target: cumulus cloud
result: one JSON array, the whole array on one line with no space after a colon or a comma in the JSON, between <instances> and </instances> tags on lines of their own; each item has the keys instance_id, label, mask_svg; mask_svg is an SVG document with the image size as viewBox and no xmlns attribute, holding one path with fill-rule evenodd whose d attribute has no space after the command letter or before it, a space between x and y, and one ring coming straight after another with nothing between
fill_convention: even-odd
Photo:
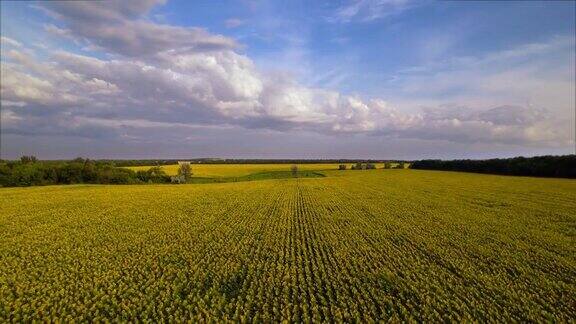
<instances>
[{"instance_id":1,"label":"cumulus cloud","mask_svg":"<svg viewBox=\"0 0 576 324\"><path fill-rule=\"evenodd\" d=\"M547 110L526 106L505 105L478 111L473 111L464 107L458 107L461 109L446 108L448 109L437 108L433 110L426 110L419 121L420 125L408 129L405 131L419 137L429 136L429 138L449 140L457 142L468 143L479 142L513 144L529 144L568 145L571 141L564 127L557 128L558 124Z\"/></svg>"},{"instance_id":2,"label":"cumulus cloud","mask_svg":"<svg viewBox=\"0 0 576 324\"><path fill-rule=\"evenodd\" d=\"M52 25L47 25L47 30L59 35L64 35L73 38L79 42L84 42L106 51L131 57L139 57L157 54L168 49L174 49L197 52L204 51L212 51L237 47L235 40L219 35L214 35L201 28L186 28L154 23L142 17L155 5L164 3L164 0L146 0L144 1L52 1L43 3L43 8L51 12L66 28L62 28Z\"/></svg>"},{"instance_id":3,"label":"cumulus cloud","mask_svg":"<svg viewBox=\"0 0 576 324\"><path fill-rule=\"evenodd\" d=\"M58 50L46 61L28 54L33 50L14 49L3 56L1 88L3 115L10 122L3 127L3 132L15 134L42 134L99 137L123 136L132 139L147 135L137 129L163 128L184 129L193 125L215 127L232 126L256 129L291 130L313 132L335 136L346 134L367 134L400 138L435 139L466 143L480 142L537 145L561 144L572 141L546 110L525 106L510 106L486 107L473 113L464 113L460 110L433 109L408 113L400 110L383 99L366 99L325 89L307 87L288 77L259 70L249 57L234 51L235 42L223 36L210 34L200 29L168 26L147 21L144 17L158 1L81 2L68 1L45 4L63 27L57 27L61 35L94 45L115 55L108 59Z\"/></svg>"}]
</instances>

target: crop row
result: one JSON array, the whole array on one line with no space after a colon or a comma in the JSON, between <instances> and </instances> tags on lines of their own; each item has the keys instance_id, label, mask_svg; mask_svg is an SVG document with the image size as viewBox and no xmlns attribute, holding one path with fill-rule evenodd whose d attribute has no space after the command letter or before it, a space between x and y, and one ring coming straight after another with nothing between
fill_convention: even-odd
<instances>
[{"instance_id":1,"label":"crop row","mask_svg":"<svg viewBox=\"0 0 576 324\"><path fill-rule=\"evenodd\" d=\"M542 185L540 178L519 184L502 177L451 175L421 171L394 172L378 170L317 179L294 179L195 186L122 186L52 187L5 191L0 198L0 321L26 322L35 319L87 321L110 320L172 321L307 322L368 322L383 319L402 321L569 321L575 317L575 263L573 202L568 198L576 186L564 183L556 187ZM536 202L530 196L537 194L545 200Z\"/></svg>"}]
</instances>

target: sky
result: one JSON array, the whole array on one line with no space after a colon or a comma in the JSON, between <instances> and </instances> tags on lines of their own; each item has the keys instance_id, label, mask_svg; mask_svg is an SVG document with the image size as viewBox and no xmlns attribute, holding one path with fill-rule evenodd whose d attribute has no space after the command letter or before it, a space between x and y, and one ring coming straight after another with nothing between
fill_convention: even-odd
<instances>
[{"instance_id":1,"label":"sky","mask_svg":"<svg viewBox=\"0 0 576 324\"><path fill-rule=\"evenodd\" d=\"M225 0L187 1L173 0L105 1L1 1L1 106L0 153L3 160L31 154L43 159L62 159L78 157L126 159L219 157L224 158L374 159L485 158L575 153L576 1L455 1L393 0L309 1Z\"/></svg>"}]
</instances>

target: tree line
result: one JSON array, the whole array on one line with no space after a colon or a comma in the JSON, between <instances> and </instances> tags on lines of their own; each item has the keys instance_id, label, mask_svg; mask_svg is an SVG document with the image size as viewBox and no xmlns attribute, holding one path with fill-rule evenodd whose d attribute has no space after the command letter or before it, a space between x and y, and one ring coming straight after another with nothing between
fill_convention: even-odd
<instances>
[{"instance_id":1,"label":"tree line","mask_svg":"<svg viewBox=\"0 0 576 324\"><path fill-rule=\"evenodd\" d=\"M571 178L576 178L576 155L566 155L562 156L542 156L526 158L527 157L519 157L503 159L473 160L451 160L447 161L441 160L426 160L416 161L411 164L412 169L455 171L522 176L548 177Z\"/></svg>"},{"instance_id":2,"label":"tree line","mask_svg":"<svg viewBox=\"0 0 576 324\"><path fill-rule=\"evenodd\" d=\"M19 161L8 161L0 162L0 186L7 187L64 184L126 184L149 183L167 183L171 181L171 178L157 166L146 170L135 171L123 168L119 168L115 163L107 161L95 161L88 159L79 158L69 161L40 161L33 156L23 156Z\"/></svg>"},{"instance_id":3,"label":"tree line","mask_svg":"<svg viewBox=\"0 0 576 324\"><path fill-rule=\"evenodd\" d=\"M113 163L118 167L135 166L160 165L172 165L176 164L180 161L188 161L194 164L324 164L339 164L344 163L348 164L357 163L372 163L372 164L388 162L397 163L404 162L400 160L376 160L354 159L230 159L208 158L197 158L193 159L185 158L180 159L166 159L156 160L152 159L138 160L98 160Z\"/></svg>"}]
</instances>

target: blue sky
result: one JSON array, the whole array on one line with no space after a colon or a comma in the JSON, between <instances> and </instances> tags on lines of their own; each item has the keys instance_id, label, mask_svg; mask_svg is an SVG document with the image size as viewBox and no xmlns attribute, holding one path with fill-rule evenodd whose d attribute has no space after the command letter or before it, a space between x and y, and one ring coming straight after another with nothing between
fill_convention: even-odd
<instances>
[{"instance_id":1,"label":"blue sky","mask_svg":"<svg viewBox=\"0 0 576 324\"><path fill-rule=\"evenodd\" d=\"M230 36L245 44L244 52L258 63L275 66L284 64L292 68L302 63L310 64L319 73L334 69L345 70L348 77L340 84L338 90L378 95L378 88L405 69L455 57L468 56L481 56L492 52L506 50L528 43L545 42L558 35L572 36L575 27L574 3L567 1L550 2L526 1L418 1L389 16L383 12L381 18L367 18L361 13L347 21L335 22L337 9L351 4L345 1L281 1L273 2L195 1L191 2L171 1L154 12L162 20L181 26L203 26L216 33ZM332 86L329 80L311 77L320 86ZM238 21L239 26L233 28L225 26L227 20ZM372 90L367 87L365 79L377 82ZM278 57L291 59L297 62L277 62ZM351 66L342 66L342 62L350 62ZM332 77L341 79L340 75Z\"/></svg>"},{"instance_id":2,"label":"blue sky","mask_svg":"<svg viewBox=\"0 0 576 324\"><path fill-rule=\"evenodd\" d=\"M216 156L221 157L302 158L480 158L502 156L574 153L575 21L575 1L425 1L395 0L315 1L145 1L55 2L2 2L2 157L13 158L23 154L35 154L42 158L65 158L77 156L127 158Z\"/></svg>"}]
</instances>

